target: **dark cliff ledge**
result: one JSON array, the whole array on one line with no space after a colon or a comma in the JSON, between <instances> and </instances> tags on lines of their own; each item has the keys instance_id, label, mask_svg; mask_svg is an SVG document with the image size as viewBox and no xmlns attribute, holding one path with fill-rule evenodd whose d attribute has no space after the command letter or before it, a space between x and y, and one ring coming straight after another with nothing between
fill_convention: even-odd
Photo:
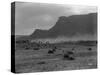
<instances>
[{"instance_id":1,"label":"dark cliff ledge","mask_svg":"<svg viewBox=\"0 0 100 75\"><path fill-rule=\"evenodd\" d=\"M68 17L64 16L59 17L58 21L56 23L51 29L47 30L36 29L35 32L30 35L30 37L35 38L54 38L60 36L72 37L73 36L77 34L80 35L87 34L91 34L91 35L96 33L97 27L97 13L89 13L91 14L79 15L73 15Z\"/></svg>"},{"instance_id":2,"label":"dark cliff ledge","mask_svg":"<svg viewBox=\"0 0 100 75\"><path fill-rule=\"evenodd\" d=\"M39 37L44 38L47 36L48 36L48 30L45 30L37 29L34 31L35 32L31 34L30 37L35 38L41 38Z\"/></svg>"},{"instance_id":3,"label":"dark cliff ledge","mask_svg":"<svg viewBox=\"0 0 100 75\"><path fill-rule=\"evenodd\" d=\"M97 13L89 13L91 14L77 15L73 15L68 17L64 16L61 16L59 17L57 22L56 23L51 29L47 30L36 29L31 35L25 37L21 37L21 39L25 39L23 38L28 39L32 39L47 38L55 38L60 36L69 37L73 37L78 35L82 36L80 35L84 36L82 35L93 35L97 34Z\"/></svg>"}]
</instances>

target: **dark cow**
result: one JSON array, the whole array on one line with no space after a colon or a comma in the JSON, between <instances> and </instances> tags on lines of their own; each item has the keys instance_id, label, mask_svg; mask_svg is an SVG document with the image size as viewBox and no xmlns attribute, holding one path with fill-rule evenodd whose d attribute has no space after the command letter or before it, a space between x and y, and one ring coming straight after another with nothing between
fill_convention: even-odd
<instances>
[{"instance_id":1,"label":"dark cow","mask_svg":"<svg viewBox=\"0 0 100 75\"><path fill-rule=\"evenodd\" d=\"M72 56L75 54L71 51L66 51L68 52L64 53L63 57L65 57L63 58L69 60L73 60L76 59Z\"/></svg>"},{"instance_id":2,"label":"dark cow","mask_svg":"<svg viewBox=\"0 0 100 75\"><path fill-rule=\"evenodd\" d=\"M88 48L89 51L93 50L91 49L93 48Z\"/></svg>"},{"instance_id":3,"label":"dark cow","mask_svg":"<svg viewBox=\"0 0 100 75\"><path fill-rule=\"evenodd\" d=\"M71 51L66 52L69 54L75 54Z\"/></svg>"},{"instance_id":4,"label":"dark cow","mask_svg":"<svg viewBox=\"0 0 100 75\"><path fill-rule=\"evenodd\" d=\"M70 60L74 60L75 58L74 57L69 55L70 54L64 54L63 58L64 56L64 59Z\"/></svg>"},{"instance_id":5,"label":"dark cow","mask_svg":"<svg viewBox=\"0 0 100 75\"><path fill-rule=\"evenodd\" d=\"M29 47L25 47L26 50L31 49Z\"/></svg>"},{"instance_id":6,"label":"dark cow","mask_svg":"<svg viewBox=\"0 0 100 75\"><path fill-rule=\"evenodd\" d=\"M55 52L51 50L50 51L49 49L48 54L53 54Z\"/></svg>"},{"instance_id":7,"label":"dark cow","mask_svg":"<svg viewBox=\"0 0 100 75\"><path fill-rule=\"evenodd\" d=\"M68 60L75 60L75 58L73 57L69 57Z\"/></svg>"},{"instance_id":8,"label":"dark cow","mask_svg":"<svg viewBox=\"0 0 100 75\"><path fill-rule=\"evenodd\" d=\"M69 55L68 54L64 54L64 58L69 58Z\"/></svg>"},{"instance_id":9,"label":"dark cow","mask_svg":"<svg viewBox=\"0 0 100 75\"><path fill-rule=\"evenodd\" d=\"M37 47L35 48L32 49L34 50L39 50L39 48Z\"/></svg>"}]
</instances>

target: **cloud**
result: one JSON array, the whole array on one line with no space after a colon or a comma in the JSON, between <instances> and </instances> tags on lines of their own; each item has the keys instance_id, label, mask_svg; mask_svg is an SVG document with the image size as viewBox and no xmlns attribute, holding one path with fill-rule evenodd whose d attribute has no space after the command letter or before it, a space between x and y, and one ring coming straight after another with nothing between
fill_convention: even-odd
<instances>
[{"instance_id":1,"label":"cloud","mask_svg":"<svg viewBox=\"0 0 100 75\"><path fill-rule=\"evenodd\" d=\"M16 9L15 18L15 32L16 36L18 34L26 34L26 35L30 33L31 34L34 30L38 28L39 29L48 29L52 27L54 24L55 26L56 20L57 22L58 17L63 16L68 16L76 14L84 14L92 12L95 12L97 10L96 7L83 6L67 5L50 4L42 3L32 3L28 2L30 3L26 2L16 2L16 7L15 11ZM28 31L30 32L27 32Z\"/></svg>"},{"instance_id":2,"label":"cloud","mask_svg":"<svg viewBox=\"0 0 100 75\"><path fill-rule=\"evenodd\" d=\"M73 6L71 7L73 12L73 13L78 14L86 14L92 12L90 13L94 12L97 12L97 8L92 6L87 6L89 7L85 6Z\"/></svg>"}]
</instances>

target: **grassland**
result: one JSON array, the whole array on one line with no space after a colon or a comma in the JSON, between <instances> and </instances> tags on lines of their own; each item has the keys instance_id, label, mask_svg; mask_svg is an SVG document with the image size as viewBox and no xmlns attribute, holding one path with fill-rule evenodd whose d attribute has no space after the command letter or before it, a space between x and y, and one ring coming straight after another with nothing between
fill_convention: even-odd
<instances>
[{"instance_id":1,"label":"grassland","mask_svg":"<svg viewBox=\"0 0 100 75\"><path fill-rule=\"evenodd\" d=\"M20 43L20 45L16 44L15 57L15 65L16 73L20 73L33 72L39 72L52 71L56 71L71 70L88 69L92 69L97 68L97 45L95 44L91 45L88 43L90 45L81 44L81 43L79 44L60 43L60 44L54 43L56 44L51 44L51 47L45 46L47 47L39 47L39 49L35 50L33 44L31 47L25 48L23 47L27 46L25 44L21 45ZM75 59L71 60L66 58L64 58L64 54L65 54L69 51L73 52L72 57ZM53 53L48 53L49 50L52 50L52 46L56 46L55 52ZM91 50L88 49L91 48ZM24 45L26 46L23 46Z\"/></svg>"}]
</instances>

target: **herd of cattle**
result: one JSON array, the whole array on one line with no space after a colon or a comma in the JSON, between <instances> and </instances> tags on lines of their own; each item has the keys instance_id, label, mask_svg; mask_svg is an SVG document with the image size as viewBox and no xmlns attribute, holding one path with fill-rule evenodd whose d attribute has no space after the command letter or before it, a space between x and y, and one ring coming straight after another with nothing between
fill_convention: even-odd
<instances>
[{"instance_id":1,"label":"herd of cattle","mask_svg":"<svg viewBox=\"0 0 100 75\"><path fill-rule=\"evenodd\" d=\"M51 44L49 42L43 43L39 41L38 43L35 43L35 46L32 47L33 50L37 50L37 51L44 47L48 48L49 50L48 50L48 53L49 55L55 54L58 50L61 50L62 51L62 54L64 59L67 59L67 60L75 60L74 55L75 53L74 52L77 49L74 47L70 51L67 51L60 49L56 46L52 44ZM25 46L25 50L29 50L30 49L30 47ZM87 48L88 51L92 51L92 48L89 47L89 48ZM27 43L28 44L28 46L31 44L28 44L28 42L24 41L24 43ZM50 47L49 49L48 47ZM17 43L18 43L18 42ZM32 44L32 43L31 43Z\"/></svg>"},{"instance_id":2,"label":"herd of cattle","mask_svg":"<svg viewBox=\"0 0 100 75\"><path fill-rule=\"evenodd\" d=\"M64 59L71 60L75 60L74 53L75 55L75 49L76 51L75 47L70 50L71 51L67 51L60 49L58 49L56 46L52 48L53 49L48 50L48 54L54 54L57 50L62 50L63 53L62 54ZM92 51L92 48L87 48L88 51Z\"/></svg>"}]
</instances>

